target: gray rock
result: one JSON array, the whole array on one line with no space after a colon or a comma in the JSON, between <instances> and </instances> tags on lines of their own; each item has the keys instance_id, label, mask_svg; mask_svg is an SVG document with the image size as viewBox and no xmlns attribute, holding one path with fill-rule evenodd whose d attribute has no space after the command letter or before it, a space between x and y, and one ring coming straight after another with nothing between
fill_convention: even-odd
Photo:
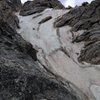
<instances>
[{"instance_id":1,"label":"gray rock","mask_svg":"<svg viewBox=\"0 0 100 100\"><path fill-rule=\"evenodd\" d=\"M19 25L19 20L15 14L14 16L15 10L14 12L11 6L10 7L7 1L9 0L1 0L0 3L0 21L4 21L8 23L9 23L10 26L15 29L20 27L19 26L18 23Z\"/></svg>"},{"instance_id":2,"label":"gray rock","mask_svg":"<svg viewBox=\"0 0 100 100\"><path fill-rule=\"evenodd\" d=\"M72 26L74 31L79 31L77 30L86 29L84 30L88 29L93 28L95 24L99 23L97 24L99 24L100 20L100 11L99 13L100 6L100 2L98 1L93 1L91 4L87 4L87 2L84 6L84 2L82 6L73 8L70 12L65 14L60 18L58 16L58 18L55 22L55 24L54 22L55 27L61 27L66 25L70 25Z\"/></svg>"},{"instance_id":3,"label":"gray rock","mask_svg":"<svg viewBox=\"0 0 100 100\"><path fill-rule=\"evenodd\" d=\"M22 5L21 1L19 0L5 0L12 9L14 11L19 11L21 9Z\"/></svg>"},{"instance_id":4,"label":"gray rock","mask_svg":"<svg viewBox=\"0 0 100 100\"><path fill-rule=\"evenodd\" d=\"M80 42L84 41L85 42L85 46L83 51L82 49L80 56L79 57L79 61L82 62L84 61L92 64L98 64L96 65L100 64L100 27L96 28L95 28L88 31L81 35L76 38L75 42Z\"/></svg>"},{"instance_id":5,"label":"gray rock","mask_svg":"<svg viewBox=\"0 0 100 100\"><path fill-rule=\"evenodd\" d=\"M53 18L51 17L53 16L49 16L45 18L40 21L39 24L45 23L47 21Z\"/></svg>"},{"instance_id":6,"label":"gray rock","mask_svg":"<svg viewBox=\"0 0 100 100\"><path fill-rule=\"evenodd\" d=\"M67 13L62 16L63 17L58 17L56 21L54 22L54 26L57 27L62 27L68 25L70 25L72 27L72 31L84 30L88 30L86 32L76 38L73 42L80 42L84 41L85 42L85 46L83 50L82 50L80 55L78 59L80 62L84 62L84 61L88 63L95 64L100 64L100 1L98 0L94 0L96 1L92 1L91 4L83 3L82 6L78 7L76 7L72 9Z\"/></svg>"},{"instance_id":7,"label":"gray rock","mask_svg":"<svg viewBox=\"0 0 100 100\"><path fill-rule=\"evenodd\" d=\"M29 1L25 2L20 12L20 15L25 16L32 14L34 14L34 11L36 13L41 12L47 8L61 9L65 9L65 7L59 2L61 1L55 0L36 0L32 1Z\"/></svg>"},{"instance_id":8,"label":"gray rock","mask_svg":"<svg viewBox=\"0 0 100 100\"><path fill-rule=\"evenodd\" d=\"M29 10L25 11L21 11L20 14L21 16L25 16L34 14L39 13L45 10L45 7L39 7Z\"/></svg>"}]
</instances>

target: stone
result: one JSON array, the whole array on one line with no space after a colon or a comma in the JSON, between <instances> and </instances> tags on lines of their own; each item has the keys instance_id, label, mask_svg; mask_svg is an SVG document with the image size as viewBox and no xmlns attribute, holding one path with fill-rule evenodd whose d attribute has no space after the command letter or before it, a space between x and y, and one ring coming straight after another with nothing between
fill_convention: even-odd
<instances>
[{"instance_id":1,"label":"stone","mask_svg":"<svg viewBox=\"0 0 100 100\"><path fill-rule=\"evenodd\" d=\"M85 46L83 51L82 49L80 56L79 57L79 61L84 62L84 61L92 64L96 64L96 65L100 64L100 49L99 51L100 47L100 27L92 29L77 37L75 41L78 42L86 41L85 42Z\"/></svg>"},{"instance_id":2,"label":"stone","mask_svg":"<svg viewBox=\"0 0 100 100\"><path fill-rule=\"evenodd\" d=\"M5 0L12 9L14 12L15 10L15 12L20 10L22 6L22 4L20 0Z\"/></svg>"},{"instance_id":3,"label":"stone","mask_svg":"<svg viewBox=\"0 0 100 100\"><path fill-rule=\"evenodd\" d=\"M93 64L98 64L96 65L100 64L100 54L99 56L100 51L99 48L100 50L99 44L100 46L100 26L99 28L100 24L100 1L96 0L94 1L92 1L91 4L83 3L82 6L78 7L76 7L72 9L67 13L62 16L63 17L58 17L56 21L54 22L54 26L57 27L62 27L68 25L72 26L72 31L76 31L77 32L79 30L87 30L87 31L77 37L76 36L75 42L85 42L85 46L83 50L82 50L80 55L78 59L81 62L85 62Z\"/></svg>"},{"instance_id":4,"label":"stone","mask_svg":"<svg viewBox=\"0 0 100 100\"><path fill-rule=\"evenodd\" d=\"M100 5L99 7L100 2L96 1L92 1L91 4L83 3L83 5L79 7L76 7L70 10L69 13L64 14L60 19L58 16L58 20L56 20L54 24L55 24L55 27L61 27L67 25L71 25L72 26L74 31L77 31L82 29L86 30L87 29L93 28L94 24L97 23L95 24L99 23L100 19L99 17L100 15L100 11L99 13Z\"/></svg>"},{"instance_id":5,"label":"stone","mask_svg":"<svg viewBox=\"0 0 100 100\"><path fill-rule=\"evenodd\" d=\"M38 0L40 1L35 0L33 1L29 1L25 2L20 12L20 15L25 16L30 15L36 13L41 12L47 8L51 8L52 10L52 8L57 9L65 9L65 7L59 2L61 1L55 0Z\"/></svg>"},{"instance_id":6,"label":"stone","mask_svg":"<svg viewBox=\"0 0 100 100\"><path fill-rule=\"evenodd\" d=\"M45 23L47 21L53 18L51 17L53 16L49 16L45 18L40 21L39 24Z\"/></svg>"}]
</instances>

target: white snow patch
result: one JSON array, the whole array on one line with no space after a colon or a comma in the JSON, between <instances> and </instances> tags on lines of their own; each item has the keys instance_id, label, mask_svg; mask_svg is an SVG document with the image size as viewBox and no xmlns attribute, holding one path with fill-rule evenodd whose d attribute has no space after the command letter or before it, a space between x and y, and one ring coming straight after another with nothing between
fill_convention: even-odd
<instances>
[{"instance_id":1,"label":"white snow patch","mask_svg":"<svg viewBox=\"0 0 100 100\"><path fill-rule=\"evenodd\" d=\"M100 100L100 86L94 85L92 85L91 88L90 88L93 94L96 98L96 100Z\"/></svg>"},{"instance_id":2,"label":"white snow patch","mask_svg":"<svg viewBox=\"0 0 100 100\"><path fill-rule=\"evenodd\" d=\"M43 12L39 14L34 14L32 15L23 17L18 15L18 16L20 20L20 25L21 29L17 29L18 33L22 35L22 37L33 45L33 47L39 51L37 55L39 60L41 61L43 65L44 65L50 70L56 74L62 77L66 80L75 85L77 88L78 89L90 99L88 100L95 100L95 95L92 94L90 88L91 84L95 84L100 85L100 71L96 69L100 67L98 65L95 69L95 67L91 67L86 64L83 65L79 63L77 59L80 53L80 52L84 45L84 43L72 43L72 39L77 36L83 33L85 31L72 32L70 31L71 27L67 26L60 28L54 28L54 26L53 24L55 20L58 16L62 16L65 13L69 11L65 10L48 10L48 9ZM40 25L38 23L43 19L48 16L52 16L52 19ZM34 18L32 18L36 16L37 16L39 17ZM80 66L85 66L85 68ZM39 16L37 15L41 15ZM84 100L86 100L85 98ZM81 98L81 95L80 96Z\"/></svg>"},{"instance_id":3,"label":"white snow patch","mask_svg":"<svg viewBox=\"0 0 100 100\"><path fill-rule=\"evenodd\" d=\"M35 14L30 16L23 17L18 15L18 16L20 20L20 24L21 28L22 29L18 30L19 34L21 34L24 38L26 40L32 44L33 44L34 48L36 45L38 48L42 48L45 53L48 54L54 50L60 48L60 46L56 32L56 29L54 29L53 23L55 19L56 18L60 15L62 15L67 11L59 10L54 10L56 11L48 10L49 9L45 10L42 14L44 14L38 17L33 19L33 17L38 15L39 14ZM48 16L52 16L53 18L46 23L45 23L41 25L38 24L40 21L46 17ZM35 30L32 29L34 28Z\"/></svg>"}]
</instances>

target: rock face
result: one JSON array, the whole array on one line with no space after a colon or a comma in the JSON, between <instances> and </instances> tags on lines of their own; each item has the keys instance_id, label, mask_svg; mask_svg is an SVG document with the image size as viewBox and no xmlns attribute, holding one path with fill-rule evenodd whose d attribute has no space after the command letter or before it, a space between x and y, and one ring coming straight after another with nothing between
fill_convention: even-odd
<instances>
[{"instance_id":1,"label":"rock face","mask_svg":"<svg viewBox=\"0 0 100 100\"><path fill-rule=\"evenodd\" d=\"M21 1L19 0L5 0L10 7L11 7L13 11L19 11L21 9L22 5Z\"/></svg>"},{"instance_id":2,"label":"rock face","mask_svg":"<svg viewBox=\"0 0 100 100\"><path fill-rule=\"evenodd\" d=\"M15 11L12 9L18 9L14 6L16 8L12 8L12 4L11 6L7 3L10 3L8 1L10 0L6 1L8 0L1 0L0 3L0 21L4 21L8 23L9 23L9 24L11 27L17 29L15 28L19 28L18 24L19 20L15 14L14 15ZM20 5L21 5L21 4L20 3Z\"/></svg>"},{"instance_id":3,"label":"rock face","mask_svg":"<svg viewBox=\"0 0 100 100\"><path fill-rule=\"evenodd\" d=\"M75 42L79 42L84 41L85 42L85 46L83 50L82 49L81 54L78 59L79 59L80 62L84 62L84 61L88 63L99 65L100 63L100 49L99 51L100 47L100 27L98 27L93 29L92 29L88 31L87 31L81 35L76 38L75 41Z\"/></svg>"},{"instance_id":4,"label":"rock face","mask_svg":"<svg viewBox=\"0 0 100 100\"><path fill-rule=\"evenodd\" d=\"M85 41L85 45L84 50L81 51L81 55L79 57L79 61L84 62L84 61L89 63L96 64L100 64L100 54L99 45L100 45L99 41L100 35L99 37L100 29L100 10L99 12L100 6L100 2L99 0L95 0L97 1L94 1L90 4L83 5L85 4L82 5L84 6L77 7L73 9L68 13L64 14L62 17L58 18L54 24L55 24L55 27L60 27L68 25L70 25L74 28L71 29L74 31L82 30L80 29L89 30L87 31L83 34L77 37L74 41L78 42Z\"/></svg>"},{"instance_id":5,"label":"rock face","mask_svg":"<svg viewBox=\"0 0 100 100\"><path fill-rule=\"evenodd\" d=\"M23 6L21 12L20 10L20 15L24 16L31 15L32 14L41 12L47 8L51 8L58 9L66 8L57 0L35 0L33 1L27 1Z\"/></svg>"},{"instance_id":6,"label":"rock face","mask_svg":"<svg viewBox=\"0 0 100 100\"><path fill-rule=\"evenodd\" d=\"M1 1L0 2L0 12L2 12L0 15L0 100L79 100L77 96L69 91L67 85L64 85L62 81L58 78L53 73L48 71L45 66L43 66L39 63L36 55L37 51L35 50L31 44L22 39L22 38L16 31L14 26L14 23L8 21L7 19L8 15L11 20L13 11L11 9L4 0L3 0ZM15 20L15 18L13 18L11 21ZM4 8L7 7L9 8Z\"/></svg>"},{"instance_id":7,"label":"rock face","mask_svg":"<svg viewBox=\"0 0 100 100\"><path fill-rule=\"evenodd\" d=\"M55 23L55 27L59 27L63 26L67 24L67 25L71 25L72 26L74 31L77 31L81 29L87 30L88 29L93 28L98 26L100 21L100 16L99 18L100 14L99 10L100 8L100 1L96 1L98 0L94 1L90 4L85 4L87 5L82 4L84 5L79 7L74 8L68 13L64 14L60 19L59 17Z\"/></svg>"}]
</instances>

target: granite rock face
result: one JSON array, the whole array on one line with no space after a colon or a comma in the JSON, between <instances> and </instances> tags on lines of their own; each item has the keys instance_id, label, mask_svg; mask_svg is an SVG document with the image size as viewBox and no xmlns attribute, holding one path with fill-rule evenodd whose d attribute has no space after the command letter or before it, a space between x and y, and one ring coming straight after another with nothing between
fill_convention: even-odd
<instances>
[{"instance_id":1,"label":"granite rock face","mask_svg":"<svg viewBox=\"0 0 100 100\"><path fill-rule=\"evenodd\" d=\"M30 44L26 42L6 23L2 22L0 25L0 100L39 100L43 99L54 100L77 100L77 98L70 93L61 85L59 81L57 81L55 77L48 72L46 72L44 68L39 67L38 63L34 62L37 60L36 55L36 50L34 50ZM32 51L33 49L33 53ZM51 77L53 78L50 78Z\"/></svg>"},{"instance_id":2,"label":"granite rock face","mask_svg":"<svg viewBox=\"0 0 100 100\"><path fill-rule=\"evenodd\" d=\"M91 28L97 27L100 23L99 24L100 20L100 10L99 12L100 6L100 1L99 1L95 0L97 1L92 1L92 3L90 4L85 4L84 6L84 2L82 6L73 8L70 12L65 14L60 18L59 17L55 23L55 27L60 27L66 25L70 25L72 26L74 31L77 31L82 29L87 30Z\"/></svg>"},{"instance_id":3,"label":"granite rock face","mask_svg":"<svg viewBox=\"0 0 100 100\"><path fill-rule=\"evenodd\" d=\"M13 10L12 5L10 6L8 1L10 0L6 1L8 0L1 0L0 3L0 21L4 21L8 23L9 23L9 24L11 27L17 29L15 28L19 28L18 24L19 20L15 14L14 15L15 11ZM14 9L18 9L14 6L15 8ZM20 3L20 5L21 5L21 4Z\"/></svg>"},{"instance_id":4,"label":"granite rock face","mask_svg":"<svg viewBox=\"0 0 100 100\"><path fill-rule=\"evenodd\" d=\"M98 0L94 0L96 1L92 1L91 4L83 4L82 6L74 8L68 13L65 14L61 17L57 17L59 18L55 21L54 26L57 27L62 27L68 25L72 26L72 31L85 30L89 30L87 31L83 34L77 37L74 41L79 42L85 41L85 45L84 50L81 51L81 54L79 58L79 61L83 62L86 61L87 63L96 64L100 64L100 52L99 48L100 42L99 44L100 40L100 35L99 37L100 33L100 1Z\"/></svg>"},{"instance_id":5,"label":"granite rock face","mask_svg":"<svg viewBox=\"0 0 100 100\"><path fill-rule=\"evenodd\" d=\"M46 9L46 8L50 8L53 9L51 8L58 9L64 9L65 7L57 0L35 0L33 1L29 1L25 2L25 3L22 8L20 12L20 15L25 16L37 13L39 13Z\"/></svg>"},{"instance_id":6,"label":"granite rock face","mask_svg":"<svg viewBox=\"0 0 100 100\"><path fill-rule=\"evenodd\" d=\"M98 69L100 69L100 39L99 12L99 8L100 1L98 0L94 1L90 4L84 3L82 6L65 10L64 6L57 0L41 0L27 1L21 9L21 2L19 0L13 1L15 0L1 0L0 3L0 100L94 100L98 100L100 93L99 94L100 78L100 73ZM20 15L15 13L20 10L21 10ZM83 29L85 31L78 31ZM73 27L69 27L69 25Z\"/></svg>"}]
</instances>

